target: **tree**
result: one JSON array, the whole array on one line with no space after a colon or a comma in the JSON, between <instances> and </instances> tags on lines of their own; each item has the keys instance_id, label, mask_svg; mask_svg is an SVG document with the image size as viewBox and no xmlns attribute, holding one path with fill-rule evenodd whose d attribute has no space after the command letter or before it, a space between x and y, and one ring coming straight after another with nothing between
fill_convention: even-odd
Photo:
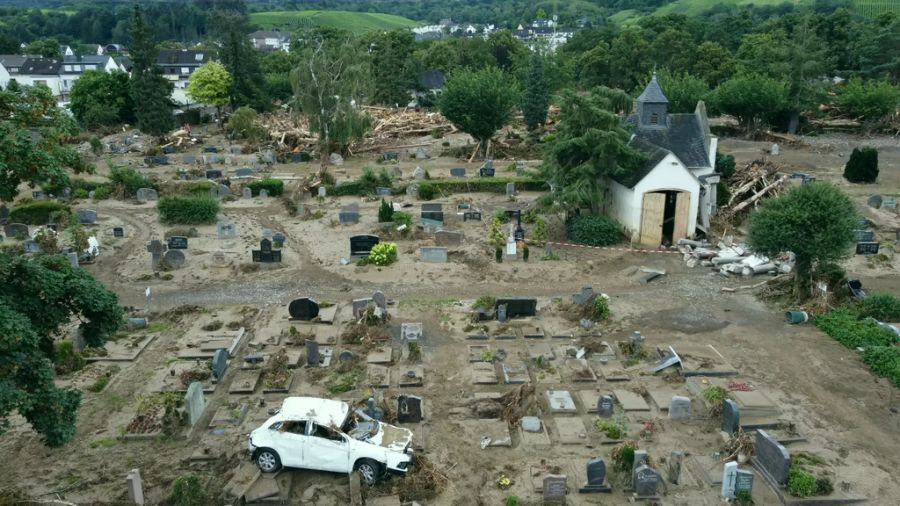
<instances>
[{"instance_id":1,"label":"tree","mask_svg":"<svg viewBox=\"0 0 900 506\"><path fill-rule=\"evenodd\" d=\"M587 88L601 85L610 81L610 52L609 47L606 43L601 41L594 47L582 53L578 56L577 73L580 85Z\"/></svg>"},{"instance_id":2,"label":"tree","mask_svg":"<svg viewBox=\"0 0 900 506\"><path fill-rule=\"evenodd\" d=\"M630 172L637 169L645 159L643 155L628 145L629 134L620 118L614 113L616 98L625 94L618 90L598 89L586 96L569 91L562 96L555 139L547 143L542 171L547 179L556 185L557 190L545 199L558 204L567 210L589 209L591 213L599 213L602 203L603 177Z\"/></svg>"},{"instance_id":3,"label":"tree","mask_svg":"<svg viewBox=\"0 0 900 506\"><path fill-rule=\"evenodd\" d=\"M657 75L658 81L668 100L668 112L673 113L692 113L696 108L698 101L705 100L710 91L708 83L688 73L671 71L664 68Z\"/></svg>"},{"instance_id":4,"label":"tree","mask_svg":"<svg viewBox=\"0 0 900 506\"><path fill-rule=\"evenodd\" d=\"M879 174L878 163L878 152L875 147L867 146L854 148L842 174L850 183L875 183Z\"/></svg>"},{"instance_id":5,"label":"tree","mask_svg":"<svg viewBox=\"0 0 900 506\"><path fill-rule=\"evenodd\" d=\"M24 53L31 55L39 55L48 58L61 58L60 45L57 39L51 38L47 39L37 40L32 42L25 47Z\"/></svg>"},{"instance_id":6,"label":"tree","mask_svg":"<svg viewBox=\"0 0 900 506\"><path fill-rule=\"evenodd\" d=\"M532 55L531 64L524 85L524 90L522 96L521 107L526 125L530 131L542 127L546 120L550 98L550 94L547 85L544 73L543 62L543 56L536 52Z\"/></svg>"},{"instance_id":7,"label":"tree","mask_svg":"<svg viewBox=\"0 0 900 506\"><path fill-rule=\"evenodd\" d=\"M150 135L161 136L169 131L173 124L171 95L174 85L163 77L161 69L156 65L157 52L149 28L145 23L139 4L135 3L133 10L132 43L130 50L130 56L132 60L131 87L131 96L135 106L135 113L138 128L143 132Z\"/></svg>"},{"instance_id":8,"label":"tree","mask_svg":"<svg viewBox=\"0 0 900 506\"><path fill-rule=\"evenodd\" d=\"M692 36L688 33L680 30L672 29L668 29L656 37L650 47L650 54L653 55L655 64L662 68L668 68L674 72L689 69L694 65L695 58L696 46Z\"/></svg>"},{"instance_id":9,"label":"tree","mask_svg":"<svg viewBox=\"0 0 900 506\"><path fill-rule=\"evenodd\" d=\"M0 33L0 54L17 54L20 50L20 43L17 37L5 32Z\"/></svg>"},{"instance_id":10,"label":"tree","mask_svg":"<svg viewBox=\"0 0 900 506\"><path fill-rule=\"evenodd\" d=\"M107 336L118 330L123 314L115 294L104 287L85 270L73 268L66 258L60 255L14 256L0 252L0 283L4 288L0 293L0 434L9 429L9 417L14 410L25 418L48 446L62 446L75 435L76 412L80 402L80 392L73 388L59 389L54 384L54 374L51 360L55 355L52 335L75 317L81 320L80 329L88 346L101 346Z\"/></svg>"},{"instance_id":11,"label":"tree","mask_svg":"<svg viewBox=\"0 0 900 506\"><path fill-rule=\"evenodd\" d=\"M643 37L640 31L636 29L628 29L614 39L611 45L609 62L610 68L610 78L607 84L625 90L632 90L651 69L650 47L648 42Z\"/></svg>"},{"instance_id":12,"label":"tree","mask_svg":"<svg viewBox=\"0 0 900 506\"><path fill-rule=\"evenodd\" d=\"M877 17L873 26L862 31L859 39L855 45L855 57L859 70L862 75L874 78L885 78L895 84L900 83L900 16L892 12L886 12Z\"/></svg>"},{"instance_id":13,"label":"tree","mask_svg":"<svg viewBox=\"0 0 900 506\"><path fill-rule=\"evenodd\" d=\"M515 38L509 30L500 30L490 33L487 40L496 61L496 65L507 72L513 70L516 66L523 65L527 58L530 50L519 40Z\"/></svg>"},{"instance_id":14,"label":"tree","mask_svg":"<svg viewBox=\"0 0 900 506\"><path fill-rule=\"evenodd\" d=\"M318 150L321 161L320 176L324 174L329 155L335 148L344 153L352 141L361 139L371 124L371 118L358 107L370 96L373 87L371 67L368 60L359 47L350 40L338 41L319 39L309 43L299 55L300 64L290 74L296 104L309 120L311 130L318 135Z\"/></svg>"},{"instance_id":15,"label":"tree","mask_svg":"<svg viewBox=\"0 0 900 506\"><path fill-rule=\"evenodd\" d=\"M261 143L269 139L269 131L260 123L258 113L251 108L245 106L237 109L229 118L228 125L235 138L244 139L251 142Z\"/></svg>"},{"instance_id":16,"label":"tree","mask_svg":"<svg viewBox=\"0 0 900 506\"><path fill-rule=\"evenodd\" d=\"M853 77L838 89L837 104L848 113L869 121L877 121L895 112L900 104L900 89L886 81L876 80L864 80L858 77Z\"/></svg>"},{"instance_id":17,"label":"tree","mask_svg":"<svg viewBox=\"0 0 900 506\"><path fill-rule=\"evenodd\" d=\"M853 243L853 229L857 226L858 218L851 200L843 191L830 183L816 182L796 186L777 198L764 200L758 209L750 215L748 241L754 251L764 255L773 256L786 252L793 252L795 256L795 293L801 300L808 296L813 274L847 256Z\"/></svg>"},{"instance_id":18,"label":"tree","mask_svg":"<svg viewBox=\"0 0 900 506\"><path fill-rule=\"evenodd\" d=\"M692 69L692 73L712 86L716 86L733 75L735 67L734 58L730 51L726 48L715 42L705 41L698 46L696 53L696 58Z\"/></svg>"},{"instance_id":19,"label":"tree","mask_svg":"<svg viewBox=\"0 0 900 506\"><path fill-rule=\"evenodd\" d=\"M769 121L777 113L784 110L787 104L787 87L784 81L757 75L741 75L732 78L719 85L711 95L712 102L717 110L736 117L743 128L750 130L758 127L761 122Z\"/></svg>"},{"instance_id":20,"label":"tree","mask_svg":"<svg viewBox=\"0 0 900 506\"><path fill-rule=\"evenodd\" d=\"M191 74L186 92L188 96L200 103L215 106L217 110L217 118L221 127L221 107L229 103L232 79L227 69L221 64L215 61L209 61Z\"/></svg>"},{"instance_id":21,"label":"tree","mask_svg":"<svg viewBox=\"0 0 900 506\"><path fill-rule=\"evenodd\" d=\"M450 76L439 98L438 103L441 113L461 130L469 134L479 142L483 153L487 155L487 143L497 130L503 127L509 119L518 99L518 90L514 82L500 70L495 68L487 68L478 71L466 70L458 71Z\"/></svg>"},{"instance_id":22,"label":"tree","mask_svg":"<svg viewBox=\"0 0 900 506\"><path fill-rule=\"evenodd\" d=\"M46 185L58 188L66 187L70 182L65 169L69 169L76 173L90 172L94 170L78 152L64 144L79 131L74 120L57 107L57 103L48 88L44 86L10 86L8 90L0 92L0 200L12 201L18 193L18 185L24 182L31 186Z\"/></svg>"},{"instance_id":23,"label":"tree","mask_svg":"<svg viewBox=\"0 0 900 506\"><path fill-rule=\"evenodd\" d=\"M411 97L410 91L416 86L416 78L414 64L411 57L415 40L412 32L395 30L388 32L374 32L364 39L371 57L374 76L374 89L373 102L391 106L406 105Z\"/></svg>"},{"instance_id":24,"label":"tree","mask_svg":"<svg viewBox=\"0 0 900 506\"><path fill-rule=\"evenodd\" d=\"M71 101L70 108L74 116L80 123L88 128L93 128L121 123L131 123L134 119L134 104L130 94L129 77L127 73L117 70L109 72L98 70L88 70L73 84L70 97Z\"/></svg>"},{"instance_id":25,"label":"tree","mask_svg":"<svg viewBox=\"0 0 900 506\"><path fill-rule=\"evenodd\" d=\"M216 8L213 13L213 25L223 43L219 52L220 60L232 77L230 92L230 103L233 110L243 106L249 106L259 111L269 110L272 102L263 96L259 78L262 73L259 60L259 52L252 47L247 36L247 17L243 2L222 2L215 4Z\"/></svg>"}]
</instances>

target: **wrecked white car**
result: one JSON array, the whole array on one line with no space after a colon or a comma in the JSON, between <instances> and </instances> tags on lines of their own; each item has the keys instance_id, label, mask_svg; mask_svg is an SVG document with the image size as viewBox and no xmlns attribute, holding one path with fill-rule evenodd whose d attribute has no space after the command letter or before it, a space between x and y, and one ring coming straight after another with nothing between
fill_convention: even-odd
<instances>
[{"instance_id":1,"label":"wrecked white car","mask_svg":"<svg viewBox=\"0 0 900 506\"><path fill-rule=\"evenodd\" d=\"M386 472L405 474L413 460L411 445L413 435L410 430L389 425L372 419L358 411L351 415L349 406L346 402L312 397L290 397L284 401L279 412L264 422L261 426L250 433L248 444L251 456L261 471L268 473L275 472L283 467L300 468L346 473L358 470L362 482L372 485Z\"/></svg>"}]
</instances>

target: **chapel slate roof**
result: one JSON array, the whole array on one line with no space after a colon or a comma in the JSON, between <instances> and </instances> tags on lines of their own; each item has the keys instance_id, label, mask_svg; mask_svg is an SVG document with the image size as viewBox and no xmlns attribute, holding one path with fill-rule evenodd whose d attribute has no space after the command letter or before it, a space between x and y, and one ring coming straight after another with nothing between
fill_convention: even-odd
<instances>
[{"instance_id":1,"label":"chapel slate roof","mask_svg":"<svg viewBox=\"0 0 900 506\"><path fill-rule=\"evenodd\" d=\"M659 84L655 72L651 80L637 99L638 102L653 103L669 103Z\"/></svg>"},{"instance_id":2,"label":"chapel slate roof","mask_svg":"<svg viewBox=\"0 0 900 506\"><path fill-rule=\"evenodd\" d=\"M633 131L637 137L656 146L670 151L677 156L687 168L711 167L705 143L705 135L697 115L693 113L681 113L679 114L668 114L666 128L643 128L637 127L637 116L633 115L628 118L628 122L636 126Z\"/></svg>"},{"instance_id":3,"label":"chapel slate roof","mask_svg":"<svg viewBox=\"0 0 900 506\"><path fill-rule=\"evenodd\" d=\"M633 188L657 166L671 151L648 142L637 136L633 136L628 144L645 155L647 159L642 165L633 171L626 173L615 173L610 178L628 188Z\"/></svg>"}]
</instances>

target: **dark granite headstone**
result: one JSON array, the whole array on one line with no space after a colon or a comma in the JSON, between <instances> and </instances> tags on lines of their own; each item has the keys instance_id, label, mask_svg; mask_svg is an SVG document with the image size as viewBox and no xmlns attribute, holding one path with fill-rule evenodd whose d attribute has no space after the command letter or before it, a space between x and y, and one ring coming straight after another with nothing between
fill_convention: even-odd
<instances>
[{"instance_id":1,"label":"dark granite headstone","mask_svg":"<svg viewBox=\"0 0 900 506\"><path fill-rule=\"evenodd\" d=\"M318 344L315 340L307 339L305 342L307 365L309 367L318 367L320 363L320 356L319 351Z\"/></svg>"},{"instance_id":2,"label":"dark granite headstone","mask_svg":"<svg viewBox=\"0 0 900 506\"><path fill-rule=\"evenodd\" d=\"M289 305L288 309L291 319L296 320L303 320L308 321L317 317L319 312L319 304L314 300L305 296L304 298L294 299Z\"/></svg>"},{"instance_id":3,"label":"dark granite headstone","mask_svg":"<svg viewBox=\"0 0 900 506\"><path fill-rule=\"evenodd\" d=\"M357 319L361 317L363 312L365 311L369 304L374 304L374 300L371 298L364 298L362 299L356 299L352 300L352 311L353 317Z\"/></svg>"},{"instance_id":4,"label":"dark granite headstone","mask_svg":"<svg viewBox=\"0 0 900 506\"><path fill-rule=\"evenodd\" d=\"M205 153L218 153L218 151L217 147L213 146L204 146L202 152Z\"/></svg>"},{"instance_id":5,"label":"dark granite headstone","mask_svg":"<svg viewBox=\"0 0 900 506\"><path fill-rule=\"evenodd\" d=\"M586 467L587 483L577 491L580 493L611 492L611 488L606 482L606 465L602 458L597 457L588 461Z\"/></svg>"},{"instance_id":6,"label":"dark granite headstone","mask_svg":"<svg viewBox=\"0 0 900 506\"><path fill-rule=\"evenodd\" d=\"M601 395L598 401L597 408L598 416L604 418L609 418L613 415L614 409L614 404L612 396L606 395Z\"/></svg>"},{"instance_id":7,"label":"dark granite headstone","mask_svg":"<svg viewBox=\"0 0 900 506\"><path fill-rule=\"evenodd\" d=\"M484 167L479 170L479 173L480 177L494 177L495 173L495 168L490 168Z\"/></svg>"},{"instance_id":8,"label":"dark granite headstone","mask_svg":"<svg viewBox=\"0 0 900 506\"><path fill-rule=\"evenodd\" d=\"M857 229L853 231L854 235L854 239L857 243L862 242L870 242L874 241L874 231L870 230L863 230Z\"/></svg>"},{"instance_id":9,"label":"dark granite headstone","mask_svg":"<svg viewBox=\"0 0 900 506\"><path fill-rule=\"evenodd\" d=\"M163 259L167 267L173 270L177 270L184 266L186 260L185 256L183 252L179 250L168 250L165 254Z\"/></svg>"},{"instance_id":10,"label":"dark granite headstone","mask_svg":"<svg viewBox=\"0 0 900 506\"><path fill-rule=\"evenodd\" d=\"M659 473L645 464L643 464L635 470L633 478L635 494L638 497L655 497L658 493L658 486L661 481Z\"/></svg>"},{"instance_id":11,"label":"dark granite headstone","mask_svg":"<svg viewBox=\"0 0 900 506\"><path fill-rule=\"evenodd\" d=\"M723 423L722 430L730 435L738 431L740 426L740 415L739 408L736 402L726 398L723 402Z\"/></svg>"},{"instance_id":12,"label":"dark granite headstone","mask_svg":"<svg viewBox=\"0 0 900 506\"><path fill-rule=\"evenodd\" d=\"M205 174L207 179L214 180L220 179L224 176L223 175L222 171L217 169L209 169L211 170L207 170Z\"/></svg>"},{"instance_id":13,"label":"dark granite headstone","mask_svg":"<svg viewBox=\"0 0 900 506\"><path fill-rule=\"evenodd\" d=\"M252 260L253 262L266 263L280 263L282 260L281 250L272 250L272 244L271 240L265 238L260 241L260 250L251 250Z\"/></svg>"},{"instance_id":14,"label":"dark granite headstone","mask_svg":"<svg viewBox=\"0 0 900 506\"><path fill-rule=\"evenodd\" d=\"M856 255L871 255L878 254L880 245L880 243L876 242L857 242L856 247Z\"/></svg>"},{"instance_id":15,"label":"dark granite headstone","mask_svg":"<svg viewBox=\"0 0 900 506\"><path fill-rule=\"evenodd\" d=\"M504 304L507 306L507 318L513 318L523 316L535 316L536 313L537 299L529 297L510 297L506 298L497 298L495 307Z\"/></svg>"},{"instance_id":16,"label":"dark granite headstone","mask_svg":"<svg viewBox=\"0 0 900 506\"><path fill-rule=\"evenodd\" d=\"M299 152L295 153L291 153L291 162L296 163L307 162L311 160L309 153L303 152Z\"/></svg>"},{"instance_id":17,"label":"dark granite headstone","mask_svg":"<svg viewBox=\"0 0 900 506\"><path fill-rule=\"evenodd\" d=\"M217 381L221 380L227 367L228 350L224 349L219 349L214 352L212 363L212 372L213 378Z\"/></svg>"},{"instance_id":18,"label":"dark granite headstone","mask_svg":"<svg viewBox=\"0 0 900 506\"><path fill-rule=\"evenodd\" d=\"M173 236L168 239L168 243L167 245L170 250L177 249L188 249L188 238L184 236Z\"/></svg>"},{"instance_id":19,"label":"dark granite headstone","mask_svg":"<svg viewBox=\"0 0 900 506\"><path fill-rule=\"evenodd\" d=\"M429 211L421 211L421 220L429 220L443 223L444 219L444 215L443 212Z\"/></svg>"},{"instance_id":20,"label":"dark granite headstone","mask_svg":"<svg viewBox=\"0 0 900 506\"><path fill-rule=\"evenodd\" d=\"M451 168L450 171L450 175L453 177L465 177L466 175L466 169L464 168Z\"/></svg>"},{"instance_id":21,"label":"dark granite headstone","mask_svg":"<svg viewBox=\"0 0 900 506\"><path fill-rule=\"evenodd\" d=\"M80 224L94 224L97 219L97 214L96 210L92 209L78 209L77 214Z\"/></svg>"},{"instance_id":22,"label":"dark granite headstone","mask_svg":"<svg viewBox=\"0 0 900 506\"><path fill-rule=\"evenodd\" d=\"M467 211L469 212L464 212L463 217L464 221L481 221L482 217L481 212L477 211Z\"/></svg>"},{"instance_id":23,"label":"dark granite headstone","mask_svg":"<svg viewBox=\"0 0 900 506\"><path fill-rule=\"evenodd\" d=\"M761 468L765 470L778 484L782 484L786 483L788 479L791 462L790 454L786 448L771 437L762 429L758 429L756 435L755 456L754 456Z\"/></svg>"},{"instance_id":24,"label":"dark granite headstone","mask_svg":"<svg viewBox=\"0 0 900 506\"><path fill-rule=\"evenodd\" d=\"M378 290L373 293L372 297L372 301L374 302L376 306L382 309L386 309L387 301L385 294L382 291Z\"/></svg>"},{"instance_id":25,"label":"dark granite headstone","mask_svg":"<svg viewBox=\"0 0 900 506\"><path fill-rule=\"evenodd\" d=\"M543 477L543 490L542 494L543 504L566 504L567 486L567 477L564 475L557 475L549 474Z\"/></svg>"},{"instance_id":26,"label":"dark granite headstone","mask_svg":"<svg viewBox=\"0 0 900 506\"><path fill-rule=\"evenodd\" d=\"M389 187L376 187L376 192L375 190L376 195L383 196L391 196L392 194L392 189Z\"/></svg>"},{"instance_id":27,"label":"dark granite headstone","mask_svg":"<svg viewBox=\"0 0 900 506\"><path fill-rule=\"evenodd\" d=\"M400 395L398 398L398 408L397 415L399 423L419 423L422 419L422 400L420 397L412 395Z\"/></svg>"},{"instance_id":28,"label":"dark granite headstone","mask_svg":"<svg viewBox=\"0 0 900 506\"><path fill-rule=\"evenodd\" d=\"M739 470L737 472L735 484L735 494L745 491L752 495L754 476L753 472L748 470Z\"/></svg>"},{"instance_id":29,"label":"dark granite headstone","mask_svg":"<svg viewBox=\"0 0 900 506\"><path fill-rule=\"evenodd\" d=\"M350 237L350 254L354 256L358 255L363 256L368 256L374 246L380 242L380 237L373 235L358 235Z\"/></svg>"}]
</instances>

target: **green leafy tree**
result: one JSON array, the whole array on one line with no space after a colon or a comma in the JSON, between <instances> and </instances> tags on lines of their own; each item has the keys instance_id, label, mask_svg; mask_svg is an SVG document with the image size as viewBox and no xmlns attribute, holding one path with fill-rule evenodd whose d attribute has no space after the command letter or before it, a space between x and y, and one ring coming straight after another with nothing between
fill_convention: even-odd
<instances>
[{"instance_id":1,"label":"green leafy tree","mask_svg":"<svg viewBox=\"0 0 900 506\"><path fill-rule=\"evenodd\" d=\"M877 121L895 112L900 104L900 88L882 80L864 80L858 77L853 77L838 89L837 104L849 113L869 121Z\"/></svg>"},{"instance_id":2,"label":"green leafy tree","mask_svg":"<svg viewBox=\"0 0 900 506\"><path fill-rule=\"evenodd\" d=\"M732 78L719 85L711 95L712 103L718 111L735 116L743 128L750 130L759 127L761 123L771 120L777 112L784 110L787 104L787 86L784 81L758 75L741 75Z\"/></svg>"},{"instance_id":3,"label":"green leafy tree","mask_svg":"<svg viewBox=\"0 0 900 506\"><path fill-rule=\"evenodd\" d=\"M895 84L900 83L900 16L892 12L887 12L878 16L873 25L862 31L854 45L854 58L861 74L873 78L885 78Z\"/></svg>"},{"instance_id":4,"label":"green leafy tree","mask_svg":"<svg viewBox=\"0 0 900 506\"><path fill-rule=\"evenodd\" d=\"M529 50L524 43L512 36L512 32L508 30L498 30L489 34L487 41L495 60L497 66L506 71L510 71L519 66L523 66L527 60L529 54Z\"/></svg>"},{"instance_id":5,"label":"green leafy tree","mask_svg":"<svg viewBox=\"0 0 900 506\"><path fill-rule=\"evenodd\" d=\"M272 51L263 55L260 62L263 75L264 83L263 87L264 95L274 102L284 102L289 100L293 96L293 92L290 82L290 71L297 65L297 54L293 52L279 51Z\"/></svg>"},{"instance_id":6,"label":"green leafy tree","mask_svg":"<svg viewBox=\"0 0 900 506\"><path fill-rule=\"evenodd\" d=\"M88 70L83 73L77 81L73 84L70 97L71 101L70 108L76 119L83 125L89 128L134 122L134 103L131 97L128 74L118 70L107 72L99 70Z\"/></svg>"},{"instance_id":7,"label":"green leafy tree","mask_svg":"<svg viewBox=\"0 0 900 506\"><path fill-rule=\"evenodd\" d=\"M362 138L371 125L371 118L358 107L371 95L373 86L371 67L363 51L351 40L338 41L325 39L310 42L301 52L299 65L291 72L291 80L294 91L295 103L310 121L310 129L318 135L318 149L321 161L320 176L324 174L329 155L335 148L345 153L351 142Z\"/></svg>"},{"instance_id":8,"label":"green leafy tree","mask_svg":"<svg viewBox=\"0 0 900 506\"><path fill-rule=\"evenodd\" d=\"M412 32L396 30L382 33L376 32L366 37L363 42L367 44L372 63L372 69L374 73L374 89L373 102L391 106L405 106L409 101L411 97L410 91L415 87L415 66L411 57L415 41Z\"/></svg>"},{"instance_id":9,"label":"green leafy tree","mask_svg":"<svg viewBox=\"0 0 900 506\"><path fill-rule=\"evenodd\" d=\"M173 88L173 84L164 78L161 70L156 64L157 50L154 44L150 30L145 21L139 4L135 3L133 10L132 31L132 40L130 55L132 60L131 85L131 96L135 106L135 113L138 128L143 132L150 135L161 136L168 132L173 124L171 95Z\"/></svg>"},{"instance_id":10,"label":"green leafy tree","mask_svg":"<svg viewBox=\"0 0 900 506\"><path fill-rule=\"evenodd\" d=\"M438 102L441 113L461 130L469 134L480 143L482 152L486 154L487 143L497 130L501 128L507 123L518 100L518 89L508 76L495 67L475 71L463 70L453 74L448 80Z\"/></svg>"},{"instance_id":11,"label":"green leafy tree","mask_svg":"<svg viewBox=\"0 0 900 506\"><path fill-rule=\"evenodd\" d=\"M200 103L215 106L217 110L217 117L221 125L221 108L229 103L232 80L230 73L223 65L215 61L210 61L203 65L191 74L186 92L189 97Z\"/></svg>"},{"instance_id":12,"label":"green leafy tree","mask_svg":"<svg viewBox=\"0 0 900 506\"><path fill-rule=\"evenodd\" d=\"M0 293L0 434L8 430L10 416L14 410L25 418L48 446L56 447L67 443L75 434L76 412L80 402L80 392L73 388L56 388L51 360L56 357L52 335L75 317L79 318L82 335L89 346L102 346L106 337L118 330L123 314L115 294L104 287L85 270L73 268L65 257L57 255L15 256L0 252L0 283L4 288Z\"/></svg>"},{"instance_id":13,"label":"green leafy tree","mask_svg":"<svg viewBox=\"0 0 900 506\"><path fill-rule=\"evenodd\" d=\"M269 132L262 124L256 111L249 107L244 106L238 109L231 115L228 121L228 126L236 138L243 139L257 143L262 143L269 139Z\"/></svg>"},{"instance_id":14,"label":"green leafy tree","mask_svg":"<svg viewBox=\"0 0 900 506\"><path fill-rule=\"evenodd\" d=\"M690 74L682 72L674 72L663 68L657 75L659 83L669 101L668 108L669 113L686 113L693 112L696 108L698 101L705 100L710 91L709 85L702 80Z\"/></svg>"},{"instance_id":15,"label":"green leafy tree","mask_svg":"<svg viewBox=\"0 0 900 506\"><path fill-rule=\"evenodd\" d=\"M556 185L556 191L545 198L545 203L549 200L568 210L587 208L593 213L599 213L602 203L603 177L635 170L646 158L628 145L629 135L621 120L614 112L613 97L618 95L610 90L596 89L589 95L580 95L570 91L563 94L555 139L547 144L542 172L547 179Z\"/></svg>"},{"instance_id":16,"label":"green leafy tree","mask_svg":"<svg viewBox=\"0 0 900 506\"><path fill-rule=\"evenodd\" d=\"M48 58L60 58L61 56L59 40L53 38L49 38L38 40L32 42L25 47L24 53L30 55L39 55Z\"/></svg>"},{"instance_id":17,"label":"green leafy tree","mask_svg":"<svg viewBox=\"0 0 900 506\"><path fill-rule=\"evenodd\" d=\"M580 54L577 60L577 74L580 85L584 87L589 88L609 82L610 76L610 50L607 43L600 41L596 46Z\"/></svg>"},{"instance_id":18,"label":"green leafy tree","mask_svg":"<svg viewBox=\"0 0 900 506\"><path fill-rule=\"evenodd\" d=\"M697 46L696 57L692 70L692 74L705 81L712 86L715 86L729 78L734 74L735 70L734 56L729 50L716 42L710 41L706 41Z\"/></svg>"},{"instance_id":19,"label":"green leafy tree","mask_svg":"<svg viewBox=\"0 0 900 506\"><path fill-rule=\"evenodd\" d=\"M77 126L72 118L62 112L48 88L43 86L12 86L7 91L0 91L0 200L12 201L18 193L18 184L27 183L32 187L45 185L56 188L68 187L69 181L66 168L76 173L93 172L94 168L75 150L67 146L66 142L78 131Z\"/></svg>"},{"instance_id":20,"label":"green leafy tree","mask_svg":"<svg viewBox=\"0 0 900 506\"><path fill-rule=\"evenodd\" d=\"M822 269L847 256L853 243L853 230L859 221L851 200L841 189L829 183L815 182L794 187L777 198L764 200L758 209L750 215L748 242L757 253L774 256L784 252L793 252L795 256L795 293L800 299L808 298L812 277L817 270Z\"/></svg>"},{"instance_id":21,"label":"green leafy tree","mask_svg":"<svg viewBox=\"0 0 900 506\"><path fill-rule=\"evenodd\" d=\"M652 63L650 45L638 29L627 29L612 41L610 52L610 78L607 85L626 90L634 89L651 69Z\"/></svg>"},{"instance_id":22,"label":"green leafy tree","mask_svg":"<svg viewBox=\"0 0 900 506\"><path fill-rule=\"evenodd\" d=\"M532 55L531 64L524 85L524 90L522 94L521 107L526 125L529 130L534 130L544 125L547 115L550 99L550 94L545 77L543 63L543 56L536 52Z\"/></svg>"},{"instance_id":23,"label":"green leafy tree","mask_svg":"<svg viewBox=\"0 0 900 506\"><path fill-rule=\"evenodd\" d=\"M694 64L697 48L692 36L687 32L670 28L659 34L650 46L650 53L654 58L653 62L661 68L666 68L675 71L690 69Z\"/></svg>"},{"instance_id":24,"label":"green leafy tree","mask_svg":"<svg viewBox=\"0 0 900 506\"><path fill-rule=\"evenodd\" d=\"M879 174L878 163L878 151L875 147L867 146L854 148L842 174L850 183L875 183Z\"/></svg>"}]
</instances>

